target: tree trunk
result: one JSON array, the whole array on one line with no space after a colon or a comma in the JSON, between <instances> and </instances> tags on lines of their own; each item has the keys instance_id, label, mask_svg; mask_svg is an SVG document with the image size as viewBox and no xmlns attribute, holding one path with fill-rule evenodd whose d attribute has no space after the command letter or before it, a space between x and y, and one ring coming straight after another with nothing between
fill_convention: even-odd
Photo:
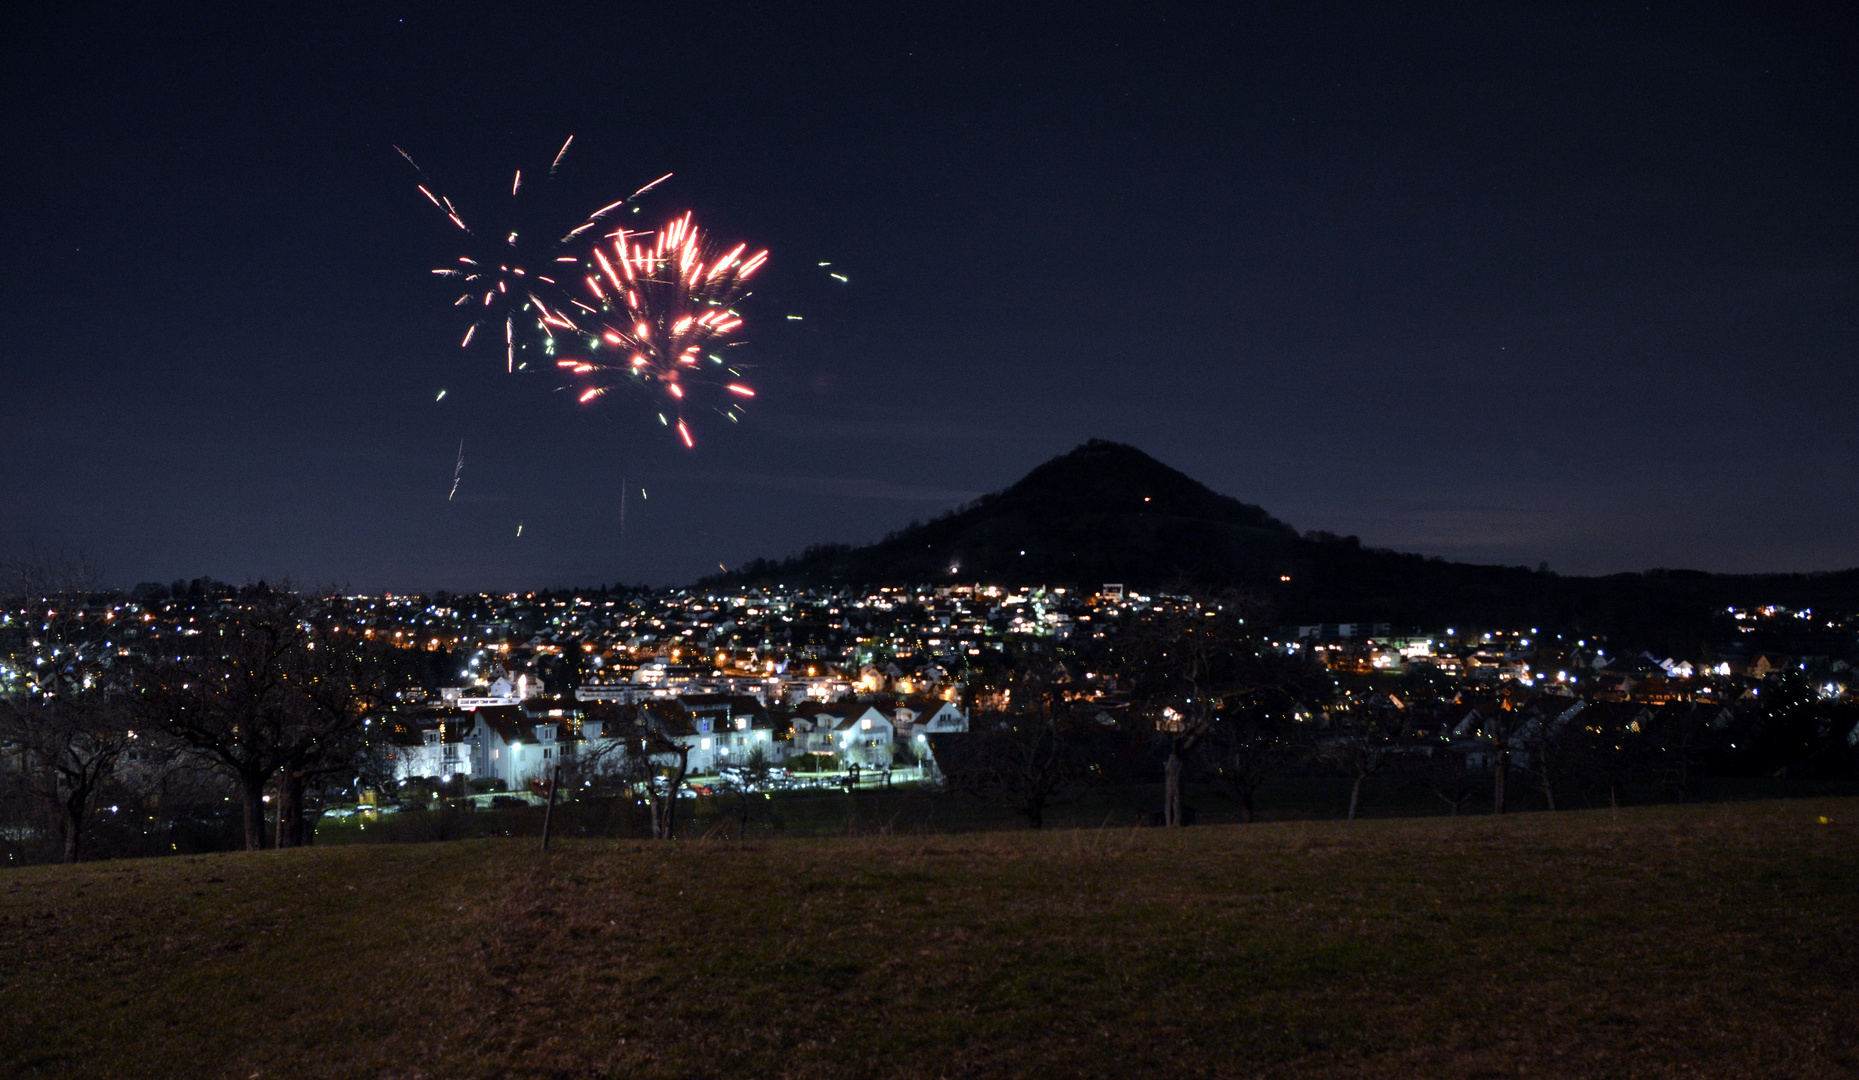
<instances>
[{"instance_id":1,"label":"tree trunk","mask_svg":"<svg viewBox=\"0 0 1859 1080\"><path fill-rule=\"evenodd\" d=\"M1367 775L1365 772L1357 771L1352 787L1348 811L1347 820L1352 822L1356 819L1360 793Z\"/></svg>"},{"instance_id":2,"label":"tree trunk","mask_svg":"<svg viewBox=\"0 0 1859 1080\"><path fill-rule=\"evenodd\" d=\"M291 769L286 769L280 775L277 791L275 833L275 847L280 849L300 846L302 834L301 825L301 806L303 797L304 783L300 774Z\"/></svg>"},{"instance_id":3,"label":"tree trunk","mask_svg":"<svg viewBox=\"0 0 1859 1080\"><path fill-rule=\"evenodd\" d=\"M1505 783L1509 765L1509 754L1507 749L1500 748L1497 753L1497 759L1495 769L1493 810L1494 814L1505 814Z\"/></svg>"},{"instance_id":4,"label":"tree trunk","mask_svg":"<svg viewBox=\"0 0 1859 1080\"><path fill-rule=\"evenodd\" d=\"M1553 787L1550 779L1547 762L1543 759L1540 763L1539 773L1541 780L1541 788L1545 797L1547 808L1551 813L1556 810L1553 792Z\"/></svg>"},{"instance_id":5,"label":"tree trunk","mask_svg":"<svg viewBox=\"0 0 1859 1080\"><path fill-rule=\"evenodd\" d=\"M1030 828L1037 830L1042 828L1044 803L1043 799L1028 799L1025 804L1024 811L1029 821Z\"/></svg>"},{"instance_id":6,"label":"tree trunk","mask_svg":"<svg viewBox=\"0 0 1859 1080\"><path fill-rule=\"evenodd\" d=\"M84 820L84 806L81 800L75 802L68 800L64 806L62 847L61 858L64 863L74 863L78 860L81 848L81 839Z\"/></svg>"},{"instance_id":7,"label":"tree trunk","mask_svg":"<svg viewBox=\"0 0 1859 1080\"><path fill-rule=\"evenodd\" d=\"M1165 768L1164 817L1165 826L1176 827L1181 826L1181 793L1180 788L1181 766L1180 748L1178 740L1171 740L1169 756Z\"/></svg>"},{"instance_id":8,"label":"tree trunk","mask_svg":"<svg viewBox=\"0 0 1859 1080\"><path fill-rule=\"evenodd\" d=\"M242 777L242 799L245 848L249 851L263 850L265 819L263 793L266 777Z\"/></svg>"},{"instance_id":9,"label":"tree trunk","mask_svg":"<svg viewBox=\"0 0 1859 1080\"><path fill-rule=\"evenodd\" d=\"M91 793L91 786L84 784L72 784L62 801L61 812L63 827L61 859L66 863L75 863L80 858L86 811Z\"/></svg>"},{"instance_id":10,"label":"tree trunk","mask_svg":"<svg viewBox=\"0 0 1859 1080\"><path fill-rule=\"evenodd\" d=\"M654 840L665 839L663 821L662 798L656 790L649 787L653 778L648 778L648 793L646 797L650 814L652 836Z\"/></svg>"},{"instance_id":11,"label":"tree trunk","mask_svg":"<svg viewBox=\"0 0 1859 1080\"><path fill-rule=\"evenodd\" d=\"M667 789L667 798L665 803L663 839L670 840L675 839L676 810L682 785L688 772L688 748L685 748L679 759L678 769Z\"/></svg>"},{"instance_id":12,"label":"tree trunk","mask_svg":"<svg viewBox=\"0 0 1859 1080\"><path fill-rule=\"evenodd\" d=\"M556 765L551 774L549 780L549 793L547 806L545 812L542 841L542 851L547 852L551 841L553 811L555 807L560 775L560 767Z\"/></svg>"}]
</instances>

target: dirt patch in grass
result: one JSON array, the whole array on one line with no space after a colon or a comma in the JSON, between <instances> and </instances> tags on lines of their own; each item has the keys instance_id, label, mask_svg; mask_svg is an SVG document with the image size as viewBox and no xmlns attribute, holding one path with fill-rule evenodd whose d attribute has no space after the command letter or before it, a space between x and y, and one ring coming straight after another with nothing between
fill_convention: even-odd
<instances>
[{"instance_id":1,"label":"dirt patch in grass","mask_svg":"<svg viewBox=\"0 0 1859 1080\"><path fill-rule=\"evenodd\" d=\"M242 1077L1069 1076L1847 1076L1859 1073L1859 802L1829 799L1492 818L1283 823L1167 831L1122 829L744 842L569 841L545 857L530 840L349 847L5 871L0 884L0 1076Z\"/></svg>"}]
</instances>

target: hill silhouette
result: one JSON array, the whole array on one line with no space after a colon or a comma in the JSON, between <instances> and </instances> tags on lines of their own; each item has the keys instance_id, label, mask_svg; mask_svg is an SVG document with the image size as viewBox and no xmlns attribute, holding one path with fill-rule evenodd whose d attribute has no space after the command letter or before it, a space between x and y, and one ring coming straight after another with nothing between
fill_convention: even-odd
<instances>
[{"instance_id":1,"label":"hill silhouette","mask_svg":"<svg viewBox=\"0 0 1859 1080\"><path fill-rule=\"evenodd\" d=\"M1016 484L926 523L912 525L868 546L821 544L780 562L761 559L703 582L712 586L769 583L804 586L981 582L1062 585L1090 590L1110 581L1150 590L1237 589L1256 594L1285 622L1388 622L1399 628L1550 626L1581 632L1623 635L1673 649L1697 643L1713 614L1728 604L1780 604L1859 609L1859 571L1815 574L1723 575L1677 570L1578 578L1524 567L1470 564L1362 546L1356 538L1300 532L1262 508L1214 491L1132 446L1094 439L1033 469Z\"/></svg>"}]
</instances>

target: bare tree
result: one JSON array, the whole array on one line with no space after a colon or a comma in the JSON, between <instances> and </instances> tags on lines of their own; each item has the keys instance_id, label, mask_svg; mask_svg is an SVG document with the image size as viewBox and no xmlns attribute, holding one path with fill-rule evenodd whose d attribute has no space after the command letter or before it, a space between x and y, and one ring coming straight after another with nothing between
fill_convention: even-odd
<instances>
[{"instance_id":1,"label":"bare tree","mask_svg":"<svg viewBox=\"0 0 1859 1080\"><path fill-rule=\"evenodd\" d=\"M1208 777L1223 787L1241 806L1242 820L1250 824L1255 818L1257 793L1266 780L1277 772L1288 755L1289 747L1277 715L1266 711L1247 710L1212 726L1201 747L1207 762L1206 769Z\"/></svg>"},{"instance_id":2,"label":"bare tree","mask_svg":"<svg viewBox=\"0 0 1859 1080\"><path fill-rule=\"evenodd\" d=\"M1219 716L1200 746L1205 777L1224 788L1241 806L1242 820L1249 823L1255 819L1257 794L1265 782L1301 756L1305 750L1296 718L1303 703L1327 700L1332 685L1326 669L1307 654L1280 654L1261 651L1256 659L1258 677L1250 690L1227 698Z\"/></svg>"},{"instance_id":3,"label":"bare tree","mask_svg":"<svg viewBox=\"0 0 1859 1080\"><path fill-rule=\"evenodd\" d=\"M758 805L771 777L771 765L763 748L758 744L753 747L748 755L739 765L719 770L719 790L735 799L740 836L746 839L752 818Z\"/></svg>"},{"instance_id":4,"label":"bare tree","mask_svg":"<svg viewBox=\"0 0 1859 1080\"><path fill-rule=\"evenodd\" d=\"M644 708L632 707L614 712L614 718L604 725L603 740L611 740L598 766L602 775L616 779L646 802L652 835L656 839L675 840L678 803L689 771L690 744L671 726L675 721Z\"/></svg>"},{"instance_id":5,"label":"bare tree","mask_svg":"<svg viewBox=\"0 0 1859 1080\"><path fill-rule=\"evenodd\" d=\"M561 745L561 780L565 791L605 790L614 786L625 786L626 746L623 736L629 728L626 721L614 719L620 710L606 708L588 718L592 723L584 723L580 733L584 738L579 742L566 742ZM587 737L597 731L598 737Z\"/></svg>"},{"instance_id":6,"label":"bare tree","mask_svg":"<svg viewBox=\"0 0 1859 1080\"><path fill-rule=\"evenodd\" d=\"M1047 662L1020 669L1004 679L997 698L1006 708L977 713L966 737L952 743L940 764L951 787L1021 814L1035 830L1042 827L1047 808L1083 777L1084 763L1078 738L1080 725L1066 700L1073 681L1063 665Z\"/></svg>"},{"instance_id":7,"label":"bare tree","mask_svg":"<svg viewBox=\"0 0 1859 1080\"><path fill-rule=\"evenodd\" d=\"M1528 756L1528 768L1544 798L1547 809L1553 812L1557 809L1555 794L1556 784L1565 765L1565 753L1572 725L1583 707L1569 699L1545 697L1534 704L1530 718L1520 727L1515 741Z\"/></svg>"},{"instance_id":8,"label":"bare tree","mask_svg":"<svg viewBox=\"0 0 1859 1080\"><path fill-rule=\"evenodd\" d=\"M302 810L306 788L320 779L348 772L366 747L371 714L382 709L387 698L385 648L346 624L340 598L315 598L261 585L244 590L207 627L185 655L157 658L143 674L142 708L149 720L178 742L219 765L236 781L241 792L247 850L263 847L266 788L278 782L278 842L287 847L303 841Z\"/></svg>"},{"instance_id":9,"label":"bare tree","mask_svg":"<svg viewBox=\"0 0 1859 1080\"><path fill-rule=\"evenodd\" d=\"M1316 757L1336 767L1352 781L1346 820L1355 821L1365 781L1388 768L1411 750L1412 724L1407 716L1395 710L1363 706L1342 711L1329 716L1316 740Z\"/></svg>"},{"instance_id":10,"label":"bare tree","mask_svg":"<svg viewBox=\"0 0 1859 1080\"><path fill-rule=\"evenodd\" d=\"M1507 808L1507 780L1511 769L1512 749L1525 718L1512 708L1510 700L1506 699L1486 717L1479 730L1479 735L1491 744L1493 759L1493 814L1504 814Z\"/></svg>"},{"instance_id":11,"label":"bare tree","mask_svg":"<svg viewBox=\"0 0 1859 1080\"><path fill-rule=\"evenodd\" d=\"M0 739L12 742L25 784L35 798L57 810L65 860L75 860L89 809L133 735L123 724L119 700L111 700L121 678L113 663L111 614L105 609L86 610L98 589L96 573L84 561L34 555L8 566L13 609L0 618L0 693L5 699L0 715Z\"/></svg>"},{"instance_id":12,"label":"bare tree","mask_svg":"<svg viewBox=\"0 0 1859 1080\"><path fill-rule=\"evenodd\" d=\"M25 795L53 811L59 824L61 860L74 863L82 854L86 822L101 789L114 778L117 765L133 738L122 704L122 671L115 663L113 615L106 610L85 610L97 587L97 575L87 564L54 558L30 557L8 567L8 604L0 625L0 741L10 744Z\"/></svg>"},{"instance_id":13,"label":"bare tree","mask_svg":"<svg viewBox=\"0 0 1859 1080\"><path fill-rule=\"evenodd\" d=\"M295 658L300 711L277 782L277 847L301 846L311 839L324 788L351 778L371 777L379 787L393 777L386 751L398 726L392 713L394 688L407 677L393 661L390 645L355 632L338 597L316 601L305 650Z\"/></svg>"},{"instance_id":14,"label":"bare tree","mask_svg":"<svg viewBox=\"0 0 1859 1080\"><path fill-rule=\"evenodd\" d=\"M1131 688L1132 714L1140 733L1162 740L1167 752L1164 767L1164 822L1171 827L1183 824L1182 793L1185 766L1198 745L1225 720L1241 715L1282 678L1247 620L1259 610L1247 597L1229 594L1214 598L1177 598L1127 630L1120 661Z\"/></svg>"},{"instance_id":15,"label":"bare tree","mask_svg":"<svg viewBox=\"0 0 1859 1080\"><path fill-rule=\"evenodd\" d=\"M1425 748L1427 753L1425 770L1430 789L1436 797L1448 805L1451 816L1457 816L1461 810L1482 792L1482 785L1472 774L1463 752L1446 744L1435 744Z\"/></svg>"}]
</instances>

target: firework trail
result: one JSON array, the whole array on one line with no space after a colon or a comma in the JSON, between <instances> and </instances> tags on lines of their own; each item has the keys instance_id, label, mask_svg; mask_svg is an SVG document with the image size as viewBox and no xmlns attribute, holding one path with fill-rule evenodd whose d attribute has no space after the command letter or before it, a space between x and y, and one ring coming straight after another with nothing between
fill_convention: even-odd
<instances>
[{"instance_id":1,"label":"firework trail","mask_svg":"<svg viewBox=\"0 0 1859 1080\"><path fill-rule=\"evenodd\" d=\"M462 438L459 445L452 485L448 497L448 501L452 501L456 494L460 484L464 460L463 451L464 440Z\"/></svg>"},{"instance_id":2,"label":"firework trail","mask_svg":"<svg viewBox=\"0 0 1859 1080\"><path fill-rule=\"evenodd\" d=\"M459 345L467 349L483 327L494 335L500 323L507 371L513 372L528 365L515 360L518 351L527 345L526 336L535 331L546 344L558 330L573 326L567 313L581 305L557 279L570 264L579 264L579 257L562 253L606 218L669 178L670 174L580 219L562 236L521 224L524 199L540 197L532 183L526 187L521 169L512 175L510 227L485 230L473 229L447 195L436 191L432 181L403 148L393 147L420 176L415 189L467 239L467 252L457 257L455 265L432 269L433 274L456 282L462 289L454 303L472 316ZM546 176L553 180L574 139L570 135L553 159Z\"/></svg>"},{"instance_id":3,"label":"firework trail","mask_svg":"<svg viewBox=\"0 0 1859 1080\"><path fill-rule=\"evenodd\" d=\"M686 448L695 445L686 414L702 391L719 403L714 408L734 422L740 403L755 396L740 371L721 355L745 321L734 305L745 296L749 279L768 261L766 250L750 255L742 242L725 250L696 226L688 210L654 233L617 230L602 237L580 263L582 295L572 300L578 313L544 312L544 324L579 342L586 355L556 360L558 366L581 384L577 399L584 404L622 388L638 388L661 395L660 422L675 429Z\"/></svg>"}]
</instances>

